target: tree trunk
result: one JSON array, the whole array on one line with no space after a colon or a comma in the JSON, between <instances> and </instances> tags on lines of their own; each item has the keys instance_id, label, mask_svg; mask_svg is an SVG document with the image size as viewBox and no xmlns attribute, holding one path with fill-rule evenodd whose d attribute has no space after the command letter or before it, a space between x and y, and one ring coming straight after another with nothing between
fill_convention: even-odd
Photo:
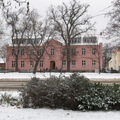
<instances>
[{"instance_id":1,"label":"tree trunk","mask_svg":"<svg viewBox=\"0 0 120 120\"><path fill-rule=\"evenodd\" d=\"M33 72L33 74L36 74L38 65L39 63L39 57L36 61L35 66Z\"/></svg>"},{"instance_id":2,"label":"tree trunk","mask_svg":"<svg viewBox=\"0 0 120 120\"><path fill-rule=\"evenodd\" d=\"M19 72L18 71L18 55L16 55L15 58L15 71Z\"/></svg>"},{"instance_id":3,"label":"tree trunk","mask_svg":"<svg viewBox=\"0 0 120 120\"><path fill-rule=\"evenodd\" d=\"M100 62L101 64L100 59L100 45L98 45L98 58L99 70L99 75L101 72L101 67Z\"/></svg>"},{"instance_id":4,"label":"tree trunk","mask_svg":"<svg viewBox=\"0 0 120 120\"><path fill-rule=\"evenodd\" d=\"M70 72L70 46L67 46L67 72Z\"/></svg>"}]
</instances>

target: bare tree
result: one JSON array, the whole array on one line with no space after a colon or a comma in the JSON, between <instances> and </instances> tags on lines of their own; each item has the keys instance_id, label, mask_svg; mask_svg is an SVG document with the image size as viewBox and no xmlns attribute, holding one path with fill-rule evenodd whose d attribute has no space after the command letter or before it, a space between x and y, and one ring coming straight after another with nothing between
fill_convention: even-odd
<instances>
[{"instance_id":1,"label":"bare tree","mask_svg":"<svg viewBox=\"0 0 120 120\"><path fill-rule=\"evenodd\" d=\"M24 3L29 3L25 0L10 0L12 1L8 0L0 0L0 8L2 8L3 9L12 5L12 2L14 2L18 4L19 6Z\"/></svg>"},{"instance_id":2,"label":"bare tree","mask_svg":"<svg viewBox=\"0 0 120 120\"><path fill-rule=\"evenodd\" d=\"M30 48L29 52L30 60L31 58L34 62L35 60L35 63L33 73L35 74L37 70L38 65L45 52L47 52L46 50L49 44L49 42L48 41L52 39L54 35L54 30L52 26L51 28L51 24L49 20L50 19L39 20L39 19L38 15L39 16L37 12L33 10L34 11L29 12L28 17L29 21L28 23L28 27L26 33L26 37L29 41L30 45L31 43L32 49Z\"/></svg>"},{"instance_id":3,"label":"bare tree","mask_svg":"<svg viewBox=\"0 0 120 120\"><path fill-rule=\"evenodd\" d=\"M111 57L112 49L110 45L111 44L105 44L103 48L103 66L104 70L106 68L108 68L108 64L112 56Z\"/></svg>"},{"instance_id":4,"label":"bare tree","mask_svg":"<svg viewBox=\"0 0 120 120\"><path fill-rule=\"evenodd\" d=\"M18 58L20 53L22 42L23 44L26 28L27 30L27 22L28 22L26 18L26 13L24 13L24 9L22 8L15 12L11 12L7 13L6 17L6 21L9 28L10 26L11 31L12 49L13 47L12 52L12 53L15 58L15 71L18 71Z\"/></svg>"},{"instance_id":5,"label":"bare tree","mask_svg":"<svg viewBox=\"0 0 120 120\"><path fill-rule=\"evenodd\" d=\"M50 19L52 20L55 27L55 29L60 36L64 42L66 48L67 58L66 56L67 60L67 71L70 71L71 52L70 47L71 44L73 39L74 39L78 36L83 35L81 34L85 33L93 27L93 26L90 22L91 16L90 18L87 14L87 12L89 5L83 4L82 4L76 0L71 0L73 1L70 1L69 5L68 5L64 3L60 6L59 5L56 9L52 7L50 11Z\"/></svg>"},{"instance_id":6,"label":"bare tree","mask_svg":"<svg viewBox=\"0 0 120 120\"><path fill-rule=\"evenodd\" d=\"M0 58L2 58L5 63L5 51L6 45L4 45L0 47Z\"/></svg>"},{"instance_id":7,"label":"bare tree","mask_svg":"<svg viewBox=\"0 0 120 120\"><path fill-rule=\"evenodd\" d=\"M112 10L107 14L107 17L111 18L110 19L108 24L106 28L104 34L105 32L105 37L108 39L110 39L114 41L115 43L115 41L119 42L120 34L120 0L116 0L112 2L113 6Z\"/></svg>"}]
</instances>

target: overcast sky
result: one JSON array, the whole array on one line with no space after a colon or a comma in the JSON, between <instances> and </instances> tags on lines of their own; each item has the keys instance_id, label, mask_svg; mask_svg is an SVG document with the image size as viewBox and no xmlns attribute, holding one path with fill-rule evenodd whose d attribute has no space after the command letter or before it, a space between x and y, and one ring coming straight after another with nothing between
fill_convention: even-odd
<instances>
[{"instance_id":1,"label":"overcast sky","mask_svg":"<svg viewBox=\"0 0 120 120\"><path fill-rule=\"evenodd\" d=\"M99 14L106 13L108 11L109 11L110 8L106 9L104 9L111 5L111 1L113 0L79 0L83 3L87 3L90 4L89 10L89 14L92 16L95 16ZM29 0L30 4L30 9L35 8L33 9L37 9L40 14L40 15L44 16L46 13L46 12L50 6L51 5L56 5L56 6L60 4L62 4L62 2L69 3L70 0ZM94 17L94 19L93 19L96 23L97 34L98 34L105 28L108 21L108 19L102 15L100 16Z\"/></svg>"}]
</instances>

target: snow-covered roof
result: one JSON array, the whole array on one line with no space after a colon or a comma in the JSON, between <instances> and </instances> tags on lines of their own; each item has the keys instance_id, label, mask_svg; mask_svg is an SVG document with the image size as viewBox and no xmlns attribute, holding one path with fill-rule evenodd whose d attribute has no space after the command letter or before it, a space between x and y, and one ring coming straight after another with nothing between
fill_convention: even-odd
<instances>
[{"instance_id":1,"label":"snow-covered roof","mask_svg":"<svg viewBox=\"0 0 120 120\"><path fill-rule=\"evenodd\" d=\"M5 63L5 62L3 58L0 58L0 63Z\"/></svg>"}]
</instances>

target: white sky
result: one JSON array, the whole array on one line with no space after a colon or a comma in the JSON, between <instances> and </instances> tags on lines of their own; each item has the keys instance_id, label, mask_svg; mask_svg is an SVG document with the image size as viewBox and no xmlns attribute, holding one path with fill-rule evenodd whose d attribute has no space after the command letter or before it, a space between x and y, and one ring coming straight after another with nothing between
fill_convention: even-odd
<instances>
[{"instance_id":1,"label":"white sky","mask_svg":"<svg viewBox=\"0 0 120 120\"><path fill-rule=\"evenodd\" d=\"M111 8L105 9L106 8L111 5L111 1L115 1L113 0L80 0L82 4L83 3L86 3L90 5L89 10L88 8L88 12L90 16L94 16L104 13L108 12ZM29 1L30 5L30 9L32 10L33 9L37 9L37 10L41 16L45 16L47 11L48 11L49 7L52 5L56 6L62 4L63 2L68 3L69 3L70 0L27 0L25 1ZM105 43L103 42L107 42L104 39L104 37L99 36L99 33L103 31L105 28L107 24L108 20L108 18L103 15L99 16L93 18L94 23L95 21L96 23L95 27L97 31L96 34L97 36L98 34L98 37L99 41ZM3 41L6 41L8 40L8 38L5 40ZM8 29L7 27L6 29Z\"/></svg>"},{"instance_id":2,"label":"white sky","mask_svg":"<svg viewBox=\"0 0 120 120\"><path fill-rule=\"evenodd\" d=\"M83 4L83 2L86 3L90 4L89 10L89 14L92 16L95 16L99 14L105 13L111 8L107 9L104 9L112 4L111 3L112 0L80 0ZM30 4L30 9L34 8L37 9L40 14L40 15L44 16L46 13L46 12L50 6L51 5L58 5L63 3L61 2L69 3L70 0L29 0ZM96 22L96 26L95 26L97 30L97 34L98 34L105 28L108 21L108 19L102 15L101 16L97 16L92 20Z\"/></svg>"}]
</instances>

